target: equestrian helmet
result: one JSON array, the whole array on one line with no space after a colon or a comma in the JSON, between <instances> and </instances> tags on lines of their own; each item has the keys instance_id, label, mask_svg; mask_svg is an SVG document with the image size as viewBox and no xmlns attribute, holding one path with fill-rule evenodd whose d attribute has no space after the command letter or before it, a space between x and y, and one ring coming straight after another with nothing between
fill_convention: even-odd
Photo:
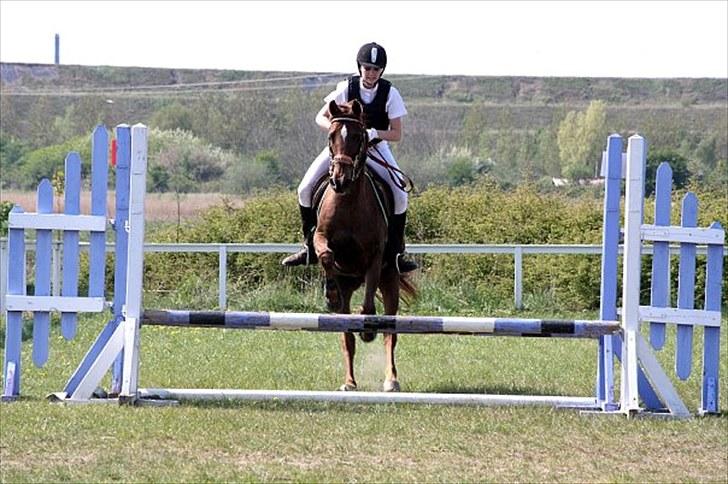
<instances>
[{"instance_id":1,"label":"equestrian helmet","mask_svg":"<svg viewBox=\"0 0 728 484\"><path fill-rule=\"evenodd\" d=\"M387 63L387 55L385 49L377 43L372 42L364 45L359 49L357 56L357 65L358 69L362 65L373 66L378 67L384 70Z\"/></svg>"}]
</instances>

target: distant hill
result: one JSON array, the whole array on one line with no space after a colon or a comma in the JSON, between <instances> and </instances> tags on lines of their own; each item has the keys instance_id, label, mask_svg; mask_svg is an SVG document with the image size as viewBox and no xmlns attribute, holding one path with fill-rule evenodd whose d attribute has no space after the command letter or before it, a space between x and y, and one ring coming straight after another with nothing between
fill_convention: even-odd
<instances>
[{"instance_id":1,"label":"distant hill","mask_svg":"<svg viewBox=\"0 0 728 484\"><path fill-rule=\"evenodd\" d=\"M403 141L395 147L401 163L422 180L437 180L455 158L465 156L477 160L490 159L508 181L558 175L559 167L556 133L559 125L569 111L584 110L593 99L607 102L607 130L628 135L637 132L645 135L653 148L678 150L686 157L710 164L728 157L728 80L703 78L659 79L386 75L401 91L409 112ZM0 63L0 134L6 139L21 140L26 147L35 148L56 144L71 136L87 134L96 123L144 122L152 127L187 129L207 142L246 157L273 157L280 181L292 185L326 141L312 121L326 94L349 73L321 73L175 69L11 63Z\"/></svg>"},{"instance_id":2,"label":"distant hill","mask_svg":"<svg viewBox=\"0 0 728 484\"><path fill-rule=\"evenodd\" d=\"M463 103L475 102L540 105L552 103L583 104L594 98L617 104L686 106L691 105L725 105L728 95L728 85L725 79L697 78L665 78L661 79L627 78L521 77L393 75L388 77L398 85L405 96L411 99ZM195 91L221 90L240 81L264 81L280 84L279 77L289 83L294 80L302 87L309 89L324 85L333 85L336 80L342 79L349 73L318 73L180 69L11 63L0 63L0 84L4 94L17 93L29 94L50 89L70 92L91 88L104 93L103 88L127 88L131 90L154 87L159 88L182 88L197 83L189 88Z\"/></svg>"}]
</instances>

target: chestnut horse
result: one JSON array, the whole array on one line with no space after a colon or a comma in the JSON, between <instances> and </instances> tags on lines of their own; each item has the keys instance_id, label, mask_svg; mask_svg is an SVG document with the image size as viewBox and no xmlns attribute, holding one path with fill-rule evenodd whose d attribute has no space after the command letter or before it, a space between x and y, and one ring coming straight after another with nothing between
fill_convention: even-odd
<instances>
[{"instance_id":1,"label":"chestnut horse","mask_svg":"<svg viewBox=\"0 0 728 484\"><path fill-rule=\"evenodd\" d=\"M329 183L319 205L318 222L313 239L314 249L327 278L326 297L329 309L336 313L351 314L350 302L353 292L365 284L362 314L375 314L375 293L380 289L385 315L395 315L399 309L400 287L405 294L415 296L415 287L390 264L384 264L383 257L387 240L387 214L383 202L375 191L373 180L365 169L369 143L363 119L363 110L358 100L338 106L333 100L329 104L329 117L331 124L328 135L330 155ZM384 391L399 391L394 354L398 334L384 333L386 359ZM345 391L356 390L353 364L356 343L354 333L343 333L341 338L345 364L345 382L339 389ZM377 333L363 332L360 336L364 342L372 341Z\"/></svg>"}]
</instances>

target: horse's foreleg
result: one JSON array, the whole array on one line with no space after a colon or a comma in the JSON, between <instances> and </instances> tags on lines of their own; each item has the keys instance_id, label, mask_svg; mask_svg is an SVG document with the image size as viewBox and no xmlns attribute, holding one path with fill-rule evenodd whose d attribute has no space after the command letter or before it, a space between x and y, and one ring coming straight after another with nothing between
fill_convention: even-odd
<instances>
[{"instance_id":1,"label":"horse's foreleg","mask_svg":"<svg viewBox=\"0 0 728 484\"><path fill-rule=\"evenodd\" d=\"M397 372L395 362L395 349L397 342L397 333L384 333L384 342L386 363L385 370L385 380L383 386L384 392L400 391L400 385L397 379ZM384 277L380 286L383 301L384 309L386 315L396 315L399 307L399 277L397 273L390 269Z\"/></svg>"},{"instance_id":2,"label":"horse's foreleg","mask_svg":"<svg viewBox=\"0 0 728 484\"><path fill-rule=\"evenodd\" d=\"M354 359L356 347L355 335L352 333L342 333L341 338L342 353L344 357L345 371L345 382L340 388L341 391L352 391L357 389L357 386L354 374ZM339 309L341 314L351 314L350 303L352 294L352 290L337 282L337 285L339 289L340 307Z\"/></svg>"},{"instance_id":3,"label":"horse's foreleg","mask_svg":"<svg viewBox=\"0 0 728 484\"><path fill-rule=\"evenodd\" d=\"M313 240L314 250L317 257L327 274L333 271L334 265L334 255L328 244L328 240L321 232L317 231L314 234Z\"/></svg>"},{"instance_id":4,"label":"horse's foreleg","mask_svg":"<svg viewBox=\"0 0 728 484\"><path fill-rule=\"evenodd\" d=\"M356 390L357 386L354 374L354 361L356 341L354 333L342 333L341 338L341 343L345 366L345 383L340 388L341 391L351 391Z\"/></svg>"}]
</instances>

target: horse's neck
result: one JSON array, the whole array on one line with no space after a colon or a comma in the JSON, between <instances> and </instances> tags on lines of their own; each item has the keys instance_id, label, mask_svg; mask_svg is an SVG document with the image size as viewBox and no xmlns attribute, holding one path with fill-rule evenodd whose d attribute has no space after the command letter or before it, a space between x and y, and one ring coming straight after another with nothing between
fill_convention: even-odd
<instances>
[{"instance_id":1,"label":"horse's neck","mask_svg":"<svg viewBox=\"0 0 728 484\"><path fill-rule=\"evenodd\" d=\"M346 193L336 193L330 188L330 192L338 199L338 203L342 205L357 206L362 203L362 198L367 198L368 181L366 175L363 173L354 180Z\"/></svg>"},{"instance_id":2,"label":"horse's neck","mask_svg":"<svg viewBox=\"0 0 728 484\"><path fill-rule=\"evenodd\" d=\"M336 193L330 186L327 193L321 203L328 205L337 218L341 218L352 223L356 217L352 217L352 214L358 214L366 211L368 206L373 208L376 206L375 195L369 181L364 173L355 180L346 193Z\"/></svg>"}]
</instances>

